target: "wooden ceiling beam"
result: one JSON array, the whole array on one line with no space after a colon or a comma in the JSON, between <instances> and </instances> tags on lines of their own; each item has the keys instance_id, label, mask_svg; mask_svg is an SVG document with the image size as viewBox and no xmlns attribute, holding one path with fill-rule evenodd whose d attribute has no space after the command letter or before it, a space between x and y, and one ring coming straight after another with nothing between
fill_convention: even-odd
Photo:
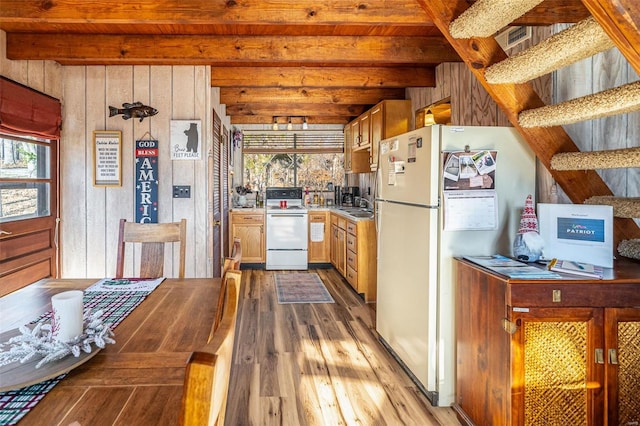
<instances>
[{"instance_id":1,"label":"wooden ceiling beam","mask_svg":"<svg viewBox=\"0 0 640 426\"><path fill-rule=\"evenodd\" d=\"M134 2L110 2L103 4L81 0L42 2L35 2L31 0L2 0L2 21L8 23L19 23L37 19L41 24L58 25L63 24L96 23L122 24L127 23L146 23L161 24L187 22L191 25L208 25L212 23L233 24L312 25L344 23L405 25L412 24L424 24L428 17L414 0L368 0L364 2L355 2L351 0L324 0L285 2L267 2L260 0L226 1L194 0L138 0Z\"/></svg>"},{"instance_id":2,"label":"wooden ceiling beam","mask_svg":"<svg viewBox=\"0 0 640 426\"><path fill-rule=\"evenodd\" d=\"M464 39L454 39L448 32L449 24L470 6L467 0L417 0L419 2L467 65L470 70L524 138L536 156L549 171L573 203L583 203L586 199L596 195L613 195L607 185L595 171L555 171L550 169L550 163L553 155L560 152L574 152L579 150L571 138L561 126L547 127L524 128L519 125L518 115L521 111L540 107L545 105L535 91L531 83L515 84L489 84L484 77L485 70L491 65L505 59L507 56L493 37ZM615 242L625 239L640 237L640 228L630 219L616 219L614 225L614 238Z\"/></svg>"},{"instance_id":3,"label":"wooden ceiling beam","mask_svg":"<svg viewBox=\"0 0 640 426\"><path fill-rule=\"evenodd\" d=\"M292 124L297 125L301 124L304 117L307 119L307 123L311 125L329 124L344 125L350 121L347 117L333 116L292 116ZM270 115L266 116L246 115L237 115L231 117L231 124L273 124L274 116ZM287 116L279 116L278 119L279 124L286 124Z\"/></svg>"},{"instance_id":4,"label":"wooden ceiling beam","mask_svg":"<svg viewBox=\"0 0 640 426\"><path fill-rule=\"evenodd\" d=\"M189 0L140 0L133 2L111 2L101 5L83 0L73 0L49 2L35 2L31 0L2 0L1 21L0 28L13 31L32 31L34 21L41 32L57 32L64 26L67 31L92 33L101 32L105 25L112 26L119 33L210 34L217 28L221 30L226 26L256 35L269 30L286 31L289 26L312 27L320 28L325 27L335 31L357 31L358 25L364 28L377 27L429 27L433 25L431 19L414 0L369 0L365 2L354 2L350 0L315 0L311 2L267 2L259 0L227 1ZM547 0L514 23L521 25L548 25L559 22L577 22L587 17L588 13L580 0ZM174 25L178 25L180 33L175 31ZM342 32L334 35L345 35L349 32Z\"/></svg>"},{"instance_id":5,"label":"wooden ceiling beam","mask_svg":"<svg viewBox=\"0 0 640 426\"><path fill-rule=\"evenodd\" d=\"M327 88L342 87L362 88L369 87L401 88L412 87L435 87L435 67L291 67L261 67L212 67L211 72L211 87L320 87Z\"/></svg>"},{"instance_id":6,"label":"wooden ceiling beam","mask_svg":"<svg viewBox=\"0 0 640 426\"><path fill-rule=\"evenodd\" d=\"M313 104L375 104L385 99L405 99L405 89L391 88L365 88L361 89L343 88L333 88L329 89L321 88L238 88L230 87L220 89L220 102L227 105L249 103L280 103L284 102L302 104L308 103Z\"/></svg>"},{"instance_id":7,"label":"wooden ceiling beam","mask_svg":"<svg viewBox=\"0 0 640 426\"><path fill-rule=\"evenodd\" d=\"M357 117L367 110L372 105L360 105L354 104L350 105L336 104L309 104L283 103L278 104L266 103L236 104L226 105L226 113L231 116L245 115L264 116L323 116L346 117Z\"/></svg>"},{"instance_id":8,"label":"wooden ceiling beam","mask_svg":"<svg viewBox=\"0 0 640 426\"><path fill-rule=\"evenodd\" d=\"M267 61L309 63L338 62L346 64L369 63L381 63L389 65L419 64L430 65L445 62L459 61L459 57L442 37L369 37L337 36L319 37L217 36L185 36L149 35L59 34L8 33L6 46L7 58L17 60L53 60L63 63L67 61L83 61L87 63L150 64L213 65L217 62L256 63Z\"/></svg>"}]
</instances>

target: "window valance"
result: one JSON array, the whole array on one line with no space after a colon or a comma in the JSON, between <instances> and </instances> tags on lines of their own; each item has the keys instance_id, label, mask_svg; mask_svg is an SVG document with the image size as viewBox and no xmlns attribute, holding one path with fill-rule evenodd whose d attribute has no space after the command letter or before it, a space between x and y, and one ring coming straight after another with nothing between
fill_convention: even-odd
<instances>
[{"instance_id":1,"label":"window valance","mask_svg":"<svg viewBox=\"0 0 640 426\"><path fill-rule=\"evenodd\" d=\"M0 132L9 134L40 137L46 139L59 139L61 124L61 104L58 100L0 76Z\"/></svg>"}]
</instances>

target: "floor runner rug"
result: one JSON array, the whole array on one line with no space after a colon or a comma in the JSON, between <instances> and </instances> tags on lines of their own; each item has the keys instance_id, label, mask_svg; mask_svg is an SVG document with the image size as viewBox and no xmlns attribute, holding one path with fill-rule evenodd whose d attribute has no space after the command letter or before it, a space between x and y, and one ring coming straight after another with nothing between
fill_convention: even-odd
<instances>
[{"instance_id":1,"label":"floor runner rug","mask_svg":"<svg viewBox=\"0 0 640 426\"><path fill-rule=\"evenodd\" d=\"M317 273L276 273L275 278L277 295L279 304L310 303L334 303L334 300L324 285Z\"/></svg>"}]
</instances>

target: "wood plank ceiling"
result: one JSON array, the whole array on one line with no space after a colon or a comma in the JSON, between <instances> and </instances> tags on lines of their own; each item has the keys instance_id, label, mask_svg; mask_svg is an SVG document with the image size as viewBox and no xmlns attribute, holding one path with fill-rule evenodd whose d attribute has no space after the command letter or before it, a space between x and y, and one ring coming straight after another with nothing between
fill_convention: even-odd
<instances>
[{"instance_id":1,"label":"wood plank ceiling","mask_svg":"<svg viewBox=\"0 0 640 426\"><path fill-rule=\"evenodd\" d=\"M310 124L344 124L382 99L403 99L406 87L429 87L435 84L435 67L441 63L462 60L417 0L301 0L293 2L286 0L145 0L124 2L107 0L88 2L84 0L1 0L0 5L0 28L7 33L7 58L19 60L53 60L65 65L123 64L203 64L212 66L212 87L221 87L221 103L226 104L232 124L271 123L276 116L281 123L293 116L293 121L306 117ZM513 24L522 25L547 25L560 22L572 23L588 17L589 13L580 0L547 0Z\"/></svg>"}]
</instances>

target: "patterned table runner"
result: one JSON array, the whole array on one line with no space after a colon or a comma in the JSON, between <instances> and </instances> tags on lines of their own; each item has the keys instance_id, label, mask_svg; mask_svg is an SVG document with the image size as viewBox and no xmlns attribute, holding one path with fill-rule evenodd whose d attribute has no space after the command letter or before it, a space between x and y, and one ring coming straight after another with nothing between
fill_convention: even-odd
<instances>
[{"instance_id":1,"label":"patterned table runner","mask_svg":"<svg viewBox=\"0 0 640 426\"><path fill-rule=\"evenodd\" d=\"M92 313L103 309L103 323L113 329L125 319L155 288L163 279L154 280L155 285L149 286L150 290L136 291L123 291L123 287L109 291L94 291L98 289L102 290L103 279L85 290L83 301L85 311L90 308ZM14 425L24 416L58 383L65 377L66 373L53 379L47 380L40 383L16 390L0 392L0 425ZM51 320L51 310L36 319L31 324ZM106 282L113 282L117 280L109 280Z\"/></svg>"}]
</instances>

